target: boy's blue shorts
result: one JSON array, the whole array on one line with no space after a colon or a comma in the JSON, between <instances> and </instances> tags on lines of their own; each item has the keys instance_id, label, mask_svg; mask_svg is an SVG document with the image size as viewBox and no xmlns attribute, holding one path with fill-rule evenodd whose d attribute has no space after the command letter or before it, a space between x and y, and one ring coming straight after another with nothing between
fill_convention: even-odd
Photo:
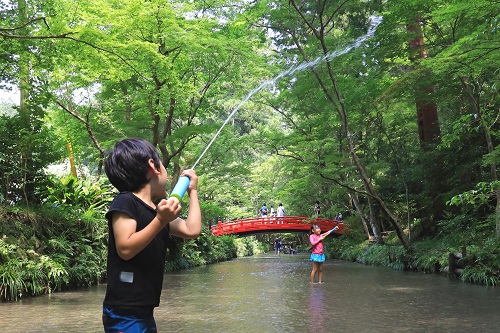
<instances>
[{"instance_id":1,"label":"boy's blue shorts","mask_svg":"<svg viewBox=\"0 0 500 333\"><path fill-rule=\"evenodd\" d=\"M102 319L104 327L104 331L107 333L157 333L156 324L153 315L153 309L143 310L138 311L132 310L111 309L104 307L103 312Z\"/></svg>"}]
</instances>

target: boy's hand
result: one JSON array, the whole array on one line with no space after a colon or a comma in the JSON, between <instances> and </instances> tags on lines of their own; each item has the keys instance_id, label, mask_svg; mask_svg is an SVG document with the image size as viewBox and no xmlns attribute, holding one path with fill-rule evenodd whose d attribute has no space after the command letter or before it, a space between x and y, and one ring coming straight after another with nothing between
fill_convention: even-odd
<instances>
[{"instance_id":1,"label":"boy's hand","mask_svg":"<svg viewBox=\"0 0 500 333\"><path fill-rule=\"evenodd\" d=\"M198 176L197 177L196 173L194 169L189 169L184 171L183 170L182 176L186 176L190 178L190 182L187 190L189 194L190 191L198 189L197 188Z\"/></svg>"},{"instance_id":2,"label":"boy's hand","mask_svg":"<svg viewBox=\"0 0 500 333\"><path fill-rule=\"evenodd\" d=\"M161 223L164 225L171 222L176 219L179 215L181 210L181 206L179 201L175 198L170 198L168 199L163 199L158 203L156 211L157 211L157 216Z\"/></svg>"}]
</instances>

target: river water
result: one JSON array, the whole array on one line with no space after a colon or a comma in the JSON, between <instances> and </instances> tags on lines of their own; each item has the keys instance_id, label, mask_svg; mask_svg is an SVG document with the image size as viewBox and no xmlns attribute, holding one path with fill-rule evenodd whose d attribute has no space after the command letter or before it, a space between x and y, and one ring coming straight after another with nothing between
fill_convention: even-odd
<instances>
[{"instance_id":1,"label":"river water","mask_svg":"<svg viewBox=\"0 0 500 333\"><path fill-rule=\"evenodd\" d=\"M328 259L324 265L323 284L309 284L310 263L306 254L277 257L272 253L166 274L160 307L154 311L159 332L195 333L200 332L281 332L326 332L500 332L500 288L491 288L463 283L441 276L399 271ZM101 310L105 289L105 284L76 291L62 292L12 303L0 303L0 332L102 332Z\"/></svg>"}]
</instances>

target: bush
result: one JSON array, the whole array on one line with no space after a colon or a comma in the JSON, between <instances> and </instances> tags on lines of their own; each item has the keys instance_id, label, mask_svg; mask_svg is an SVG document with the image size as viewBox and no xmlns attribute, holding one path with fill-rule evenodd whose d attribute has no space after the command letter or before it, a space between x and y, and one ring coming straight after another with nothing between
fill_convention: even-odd
<instances>
[{"instance_id":1,"label":"bush","mask_svg":"<svg viewBox=\"0 0 500 333\"><path fill-rule=\"evenodd\" d=\"M474 283L481 284L488 286L495 286L500 285L500 272L497 268L496 271L494 268L488 267L483 264L479 264L475 266L466 267L460 276L461 281Z\"/></svg>"},{"instance_id":2,"label":"bush","mask_svg":"<svg viewBox=\"0 0 500 333\"><path fill-rule=\"evenodd\" d=\"M229 260L237 256L237 247L235 241L236 240L235 236L225 236L217 237L209 233L202 233L197 239L193 240L183 241L179 240L177 243L179 247L174 250L169 250L169 259L166 264L166 272L174 271L202 265L225 261Z\"/></svg>"},{"instance_id":3,"label":"bush","mask_svg":"<svg viewBox=\"0 0 500 333\"><path fill-rule=\"evenodd\" d=\"M0 246L0 300L16 300L23 297L40 295L58 290L91 285L103 280L105 273L106 240L107 224L101 219L93 219L83 218L73 211L51 207L27 213L8 207L0 207L0 214Z\"/></svg>"}]
</instances>

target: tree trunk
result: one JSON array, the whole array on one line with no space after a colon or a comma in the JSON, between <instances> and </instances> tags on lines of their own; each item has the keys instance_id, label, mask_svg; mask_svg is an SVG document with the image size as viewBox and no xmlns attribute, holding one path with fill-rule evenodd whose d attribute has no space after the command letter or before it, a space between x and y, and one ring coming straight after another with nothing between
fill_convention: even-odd
<instances>
[{"instance_id":1,"label":"tree trunk","mask_svg":"<svg viewBox=\"0 0 500 333\"><path fill-rule=\"evenodd\" d=\"M72 174L74 178L77 178L76 166L75 165L73 152L72 150L72 146L70 142L67 142L66 145L69 157L71 174Z\"/></svg>"},{"instance_id":2,"label":"tree trunk","mask_svg":"<svg viewBox=\"0 0 500 333\"><path fill-rule=\"evenodd\" d=\"M20 95L19 114L21 123L27 133L31 133L31 117L29 105L29 93L31 88L30 83L30 73L29 50L26 46L21 55L20 53L18 62L19 70L19 85ZM34 187L30 180L31 176L27 172L23 174L22 187L26 205L29 206L29 197L31 197L30 193L33 193ZM28 170L27 168L31 163L32 157L31 144L24 144L21 148L21 162L23 170ZM29 20L28 15L26 1L24 0L19 0L17 1L19 13L19 26L23 26ZM22 28L18 30L24 35L29 35L29 34L26 28Z\"/></svg>"},{"instance_id":3,"label":"tree trunk","mask_svg":"<svg viewBox=\"0 0 500 333\"><path fill-rule=\"evenodd\" d=\"M422 68L419 68L419 63L423 60L427 58L427 55L422 27L422 19L417 15L407 26L407 30L410 35L408 43L409 58L415 71L418 67L420 71L418 82L414 84L414 90L417 118L419 140L423 153L433 151L437 145L441 140L437 106L432 97L435 88L427 83L432 73ZM428 221L424 221L424 223L430 222L429 229L433 226L432 220L439 217L442 213L442 203L435 187L434 186L428 196L433 199ZM436 181L433 168L429 168L427 172L427 181L431 183Z\"/></svg>"},{"instance_id":4,"label":"tree trunk","mask_svg":"<svg viewBox=\"0 0 500 333\"><path fill-rule=\"evenodd\" d=\"M425 86L415 85L415 97L417 116L418 127L420 143L425 147L433 147L440 142L440 129L438 119L437 106L430 96L434 90L434 86ZM423 34L421 26L421 20L418 16L412 23L407 26L407 30L411 35L409 42L409 58L416 69L420 60L427 58L427 56ZM419 81L426 82L425 78Z\"/></svg>"},{"instance_id":5,"label":"tree trunk","mask_svg":"<svg viewBox=\"0 0 500 333\"><path fill-rule=\"evenodd\" d=\"M350 193L349 195L352 199L353 204L361 219L366 233L369 240L370 238L369 225L372 230L373 236L377 244L383 244L384 242L377 223L374 223L375 221L365 214L362 209L358 198L357 193Z\"/></svg>"},{"instance_id":6,"label":"tree trunk","mask_svg":"<svg viewBox=\"0 0 500 333\"><path fill-rule=\"evenodd\" d=\"M377 220L375 215L375 211L372 198L369 195L367 198L369 204L370 210L370 219L369 219L375 238L376 244L382 245L384 243L382 235L380 228L380 225Z\"/></svg>"}]
</instances>

